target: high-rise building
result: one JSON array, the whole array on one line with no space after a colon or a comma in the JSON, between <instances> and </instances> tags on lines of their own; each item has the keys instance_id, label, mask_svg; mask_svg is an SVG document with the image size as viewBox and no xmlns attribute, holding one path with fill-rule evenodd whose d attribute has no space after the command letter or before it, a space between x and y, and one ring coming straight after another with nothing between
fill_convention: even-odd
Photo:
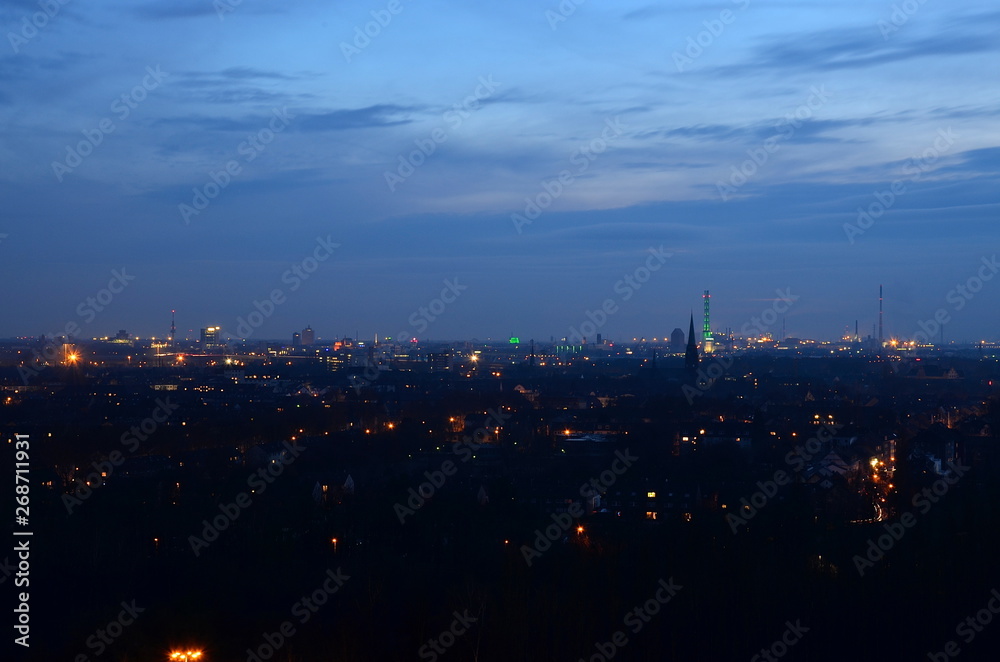
<instances>
[{"instance_id":1,"label":"high-rise building","mask_svg":"<svg viewBox=\"0 0 1000 662\"><path fill-rule=\"evenodd\" d=\"M302 344L301 339L301 334L298 332L294 332L292 338L292 343L293 347L297 347Z\"/></svg>"},{"instance_id":2,"label":"high-rise building","mask_svg":"<svg viewBox=\"0 0 1000 662\"><path fill-rule=\"evenodd\" d=\"M212 326L210 327L202 328L200 332L200 340L203 348L207 350L212 349L217 349L222 345L220 335L221 337L221 327L217 326Z\"/></svg>"},{"instance_id":3,"label":"high-rise building","mask_svg":"<svg viewBox=\"0 0 1000 662\"><path fill-rule=\"evenodd\" d=\"M301 333L301 344L304 346L309 346L314 344L315 340L315 335L314 331L311 326L307 326Z\"/></svg>"},{"instance_id":4,"label":"high-rise building","mask_svg":"<svg viewBox=\"0 0 1000 662\"><path fill-rule=\"evenodd\" d=\"M714 348L714 339L711 332L710 319L710 295L709 290L705 290L703 295L704 309L703 335L702 342L702 349L703 353L708 354L712 353Z\"/></svg>"},{"instance_id":5,"label":"high-rise building","mask_svg":"<svg viewBox=\"0 0 1000 662\"><path fill-rule=\"evenodd\" d=\"M428 354L428 364L431 371L436 372L446 371L450 369L451 356L450 352L432 352Z\"/></svg>"},{"instance_id":6,"label":"high-rise building","mask_svg":"<svg viewBox=\"0 0 1000 662\"><path fill-rule=\"evenodd\" d=\"M670 339L670 349L672 353L679 353L685 350L685 335L681 328L675 328L671 334Z\"/></svg>"}]
</instances>

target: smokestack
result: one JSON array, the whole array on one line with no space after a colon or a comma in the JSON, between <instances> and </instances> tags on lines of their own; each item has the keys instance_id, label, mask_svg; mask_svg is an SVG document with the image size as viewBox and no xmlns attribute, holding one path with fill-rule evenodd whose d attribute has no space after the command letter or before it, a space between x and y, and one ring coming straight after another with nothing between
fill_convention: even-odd
<instances>
[{"instance_id":1,"label":"smokestack","mask_svg":"<svg viewBox=\"0 0 1000 662\"><path fill-rule=\"evenodd\" d=\"M883 288L880 284L879 305L879 316L878 325L879 323L878 333L879 347L882 348L884 339L883 336Z\"/></svg>"}]
</instances>

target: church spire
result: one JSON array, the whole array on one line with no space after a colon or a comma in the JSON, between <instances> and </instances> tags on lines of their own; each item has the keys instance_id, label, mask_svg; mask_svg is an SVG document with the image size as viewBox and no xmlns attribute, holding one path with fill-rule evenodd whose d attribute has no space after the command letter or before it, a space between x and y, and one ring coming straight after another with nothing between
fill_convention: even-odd
<instances>
[{"instance_id":1,"label":"church spire","mask_svg":"<svg viewBox=\"0 0 1000 662\"><path fill-rule=\"evenodd\" d=\"M685 366L688 371L693 372L697 370L699 359L695 333L695 329L693 319L693 312L692 310L690 321L685 358Z\"/></svg>"}]
</instances>

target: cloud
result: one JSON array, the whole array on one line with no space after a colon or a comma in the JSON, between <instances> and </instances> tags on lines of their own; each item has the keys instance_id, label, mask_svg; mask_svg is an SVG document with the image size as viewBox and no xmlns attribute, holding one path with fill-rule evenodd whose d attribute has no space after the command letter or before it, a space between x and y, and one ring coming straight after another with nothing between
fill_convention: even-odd
<instances>
[{"instance_id":1,"label":"cloud","mask_svg":"<svg viewBox=\"0 0 1000 662\"><path fill-rule=\"evenodd\" d=\"M870 29L842 28L814 32L810 34L788 34L763 38L762 43L754 48L752 54L739 64L716 67L715 73L725 76L744 76L750 74L783 71L831 71L849 69L861 69L915 59L984 53L1000 50L1000 43L993 34L944 33L922 38L883 40L873 25Z\"/></svg>"},{"instance_id":2,"label":"cloud","mask_svg":"<svg viewBox=\"0 0 1000 662\"><path fill-rule=\"evenodd\" d=\"M663 131L660 135L666 138L686 138L695 139L708 138L720 141L741 137L745 137L754 132L750 126L712 125L692 125Z\"/></svg>"},{"instance_id":3,"label":"cloud","mask_svg":"<svg viewBox=\"0 0 1000 662\"><path fill-rule=\"evenodd\" d=\"M294 11L304 5L323 3L297 2L274 3L266 2L250 3L243 0L174 0L170 2L153 1L137 6L131 7L131 14L145 20L180 19L207 16L218 16L222 19L235 12L243 12L255 14L278 14Z\"/></svg>"},{"instance_id":4,"label":"cloud","mask_svg":"<svg viewBox=\"0 0 1000 662\"><path fill-rule=\"evenodd\" d=\"M293 131L318 132L396 126L411 123L412 119L402 117L419 109L415 107L390 104L378 104L362 108L334 110L318 113L297 115L290 128Z\"/></svg>"},{"instance_id":5,"label":"cloud","mask_svg":"<svg viewBox=\"0 0 1000 662\"><path fill-rule=\"evenodd\" d=\"M1000 174L1000 146L995 146L965 151L957 155L958 163L950 164L945 168L941 171L952 173L958 172L967 177L974 175L984 176Z\"/></svg>"},{"instance_id":6,"label":"cloud","mask_svg":"<svg viewBox=\"0 0 1000 662\"><path fill-rule=\"evenodd\" d=\"M231 105L249 103L266 104L276 106L305 103L314 100L315 96L309 93L288 90L299 90L304 88L295 87L295 83L316 78L319 74L307 72L281 72L245 67L229 67L217 72L183 71L172 75L171 87L182 92L182 99L187 102Z\"/></svg>"},{"instance_id":7,"label":"cloud","mask_svg":"<svg viewBox=\"0 0 1000 662\"><path fill-rule=\"evenodd\" d=\"M671 12L676 10L669 7L657 5L650 5L628 12L622 16L622 20L644 20L657 17Z\"/></svg>"},{"instance_id":8,"label":"cloud","mask_svg":"<svg viewBox=\"0 0 1000 662\"><path fill-rule=\"evenodd\" d=\"M357 109L342 109L316 112L288 111L291 121L288 130L302 132L317 132L386 127L408 124L412 121L406 115L415 111L415 107L390 104L379 104ZM256 113L237 118L231 117L196 115L166 117L153 121L151 126L165 126L192 127L202 131L227 132L239 132L256 131L265 127L270 119L270 113Z\"/></svg>"},{"instance_id":9,"label":"cloud","mask_svg":"<svg viewBox=\"0 0 1000 662\"><path fill-rule=\"evenodd\" d=\"M289 80L297 80L303 78L303 76L273 71L267 71L244 66L242 67L231 67L219 72L223 78L244 79L266 79Z\"/></svg>"},{"instance_id":10,"label":"cloud","mask_svg":"<svg viewBox=\"0 0 1000 662\"><path fill-rule=\"evenodd\" d=\"M779 138L783 144L837 143L856 142L858 140L825 135L832 132L889 121L888 118L867 117L869 118L847 118L826 120L808 119L796 121L794 125L788 125L795 130L790 134L780 128L789 124L784 118L775 118L743 125L709 124L688 125L669 129L643 132L637 138L656 136L667 139L688 140L701 143L706 142L733 142L756 143L772 138Z\"/></svg>"},{"instance_id":11,"label":"cloud","mask_svg":"<svg viewBox=\"0 0 1000 662\"><path fill-rule=\"evenodd\" d=\"M175 0L169 3L159 2L152 2L132 7L131 12L136 16L143 19L152 20L187 18L216 15L217 11L212 2L201 0Z\"/></svg>"},{"instance_id":12,"label":"cloud","mask_svg":"<svg viewBox=\"0 0 1000 662\"><path fill-rule=\"evenodd\" d=\"M938 107L928 111L928 117L936 119L967 119L981 117L995 117L1000 115L1000 106L996 105L991 106L987 105L980 106Z\"/></svg>"},{"instance_id":13,"label":"cloud","mask_svg":"<svg viewBox=\"0 0 1000 662\"><path fill-rule=\"evenodd\" d=\"M192 115L179 117L167 117L156 120L150 124L154 127L175 126L195 128L200 131L231 132L238 132L255 131L261 128L262 123L266 123L267 119L260 116L239 118L196 116Z\"/></svg>"}]
</instances>

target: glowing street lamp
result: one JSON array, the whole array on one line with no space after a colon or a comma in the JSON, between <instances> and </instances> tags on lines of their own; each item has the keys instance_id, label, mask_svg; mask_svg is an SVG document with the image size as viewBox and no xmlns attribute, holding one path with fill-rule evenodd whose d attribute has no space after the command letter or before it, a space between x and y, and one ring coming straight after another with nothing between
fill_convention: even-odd
<instances>
[{"instance_id":1,"label":"glowing street lamp","mask_svg":"<svg viewBox=\"0 0 1000 662\"><path fill-rule=\"evenodd\" d=\"M76 364L80 359L80 355L76 349L76 348L66 343L63 347L64 364L69 365Z\"/></svg>"}]
</instances>

